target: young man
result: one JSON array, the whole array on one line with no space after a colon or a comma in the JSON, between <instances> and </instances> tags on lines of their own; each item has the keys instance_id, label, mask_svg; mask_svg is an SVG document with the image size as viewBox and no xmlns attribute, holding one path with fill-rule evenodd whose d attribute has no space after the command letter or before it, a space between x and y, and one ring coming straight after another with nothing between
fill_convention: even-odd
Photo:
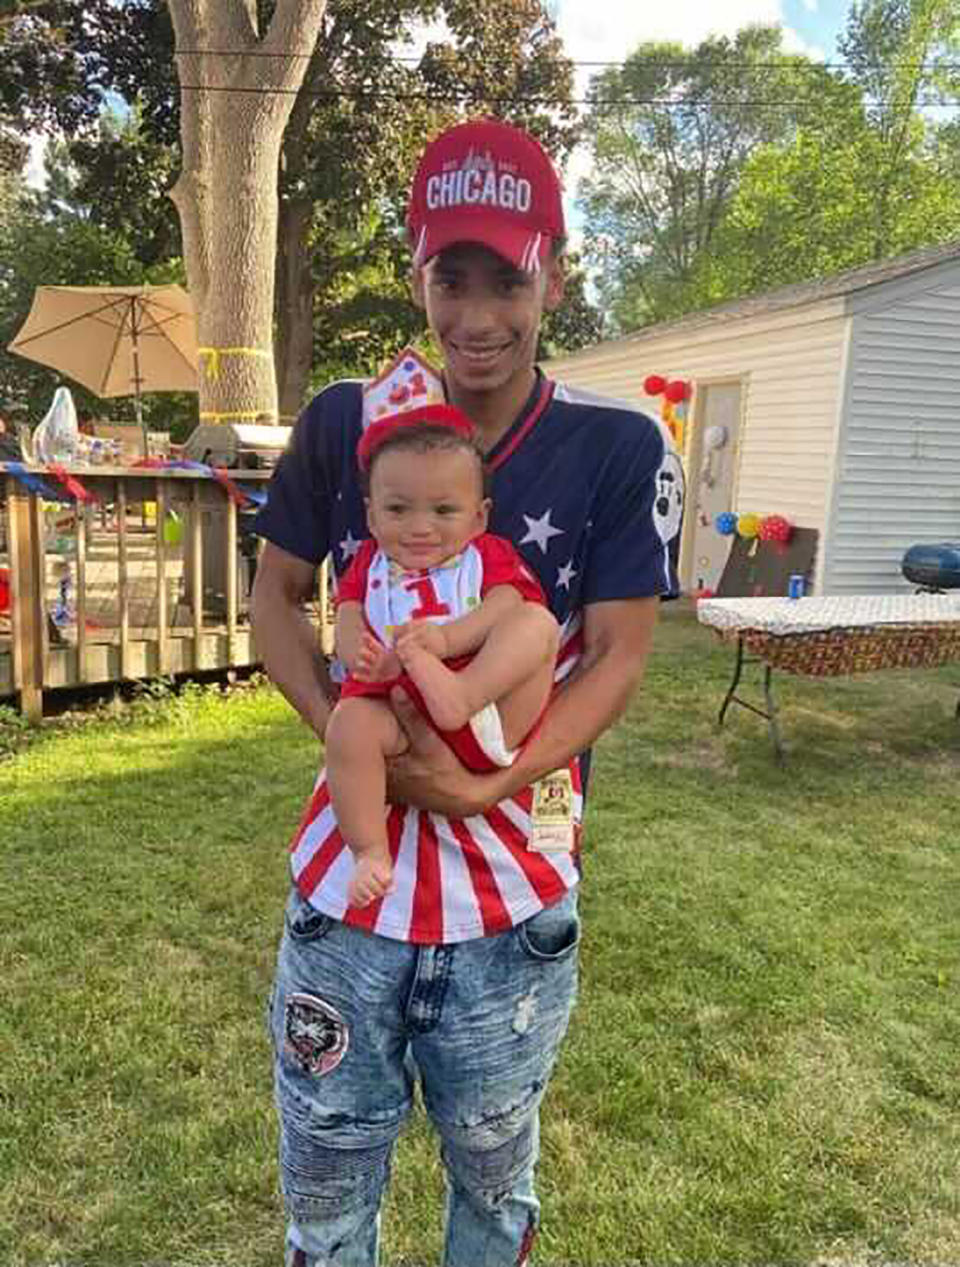
<instances>
[{"instance_id":1,"label":"young man","mask_svg":"<svg viewBox=\"0 0 960 1267\"><path fill-rule=\"evenodd\" d=\"M408 221L414 254L413 293L443 351L446 397L474 422L493 473L491 531L510 539L538 578L561 628L557 692L535 736L508 770L471 775L401 694L392 699L411 746L391 763L388 827L396 881L389 895L360 910L347 907L351 855L335 828L322 772L293 846L291 890L271 1009L282 1182L288 1215L287 1267L371 1267L376 1262L380 1204L394 1145L419 1077L427 1110L438 1131L449 1186L444 1267L512 1267L527 1260L539 1221L532 1177L538 1153L539 1106L568 1022L576 985L578 848L587 749L624 709L643 672L660 595L676 589L669 547L679 528L682 476L663 427L621 405L575 393L542 377L534 362L541 315L561 302L563 222L560 184L549 159L533 138L497 120L456 126L427 145L412 188ZM339 383L322 392L304 412L272 483L258 529L267 538L254 592L254 632L270 676L322 740L334 695L300 604L312 591L316 567L328 552L341 575L368 532L354 455L362 424L360 383Z\"/></svg>"}]
</instances>

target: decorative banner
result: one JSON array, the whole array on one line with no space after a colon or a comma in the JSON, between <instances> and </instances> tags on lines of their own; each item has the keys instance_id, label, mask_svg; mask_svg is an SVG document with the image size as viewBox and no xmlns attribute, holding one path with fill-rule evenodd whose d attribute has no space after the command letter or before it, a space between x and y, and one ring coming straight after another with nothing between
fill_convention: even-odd
<instances>
[{"instance_id":1,"label":"decorative banner","mask_svg":"<svg viewBox=\"0 0 960 1267\"><path fill-rule=\"evenodd\" d=\"M47 468L50 472L77 501L90 504L97 503L99 499L82 485L79 480L68 472L62 464L56 463L50 463Z\"/></svg>"},{"instance_id":2,"label":"decorative banner","mask_svg":"<svg viewBox=\"0 0 960 1267\"><path fill-rule=\"evenodd\" d=\"M6 471L13 476L30 491L36 493L46 500L64 502L70 500L60 491L53 488L37 475L27 471L24 465L18 462L6 462L5 467Z\"/></svg>"},{"instance_id":3,"label":"decorative banner","mask_svg":"<svg viewBox=\"0 0 960 1267\"><path fill-rule=\"evenodd\" d=\"M100 498L88 489L61 464L51 464L44 469L58 481L59 487L54 487L40 476L27 470L23 463L6 461L2 467L29 491L35 493L47 501L64 503L75 501L91 504L99 503ZM145 457L131 464L131 469L154 472L169 470L189 471L220 483L227 495L238 507L245 508L250 505L263 506L267 499L266 490L261 488L246 489L236 484L224 468L213 468L206 464L184 459L169 460L158 457Z\"/></svg>"},{"instance_id":4,"label":"decorative banner","mask_svg":"<svg viewBox=\"0 0 960 1267\"><path fill-rule=\"evenodd\" d=\"M247 503L246 495L234 482L228 474L225 468L219 467L210 468L213 478L222 485L231 501L240 508L244 508Z\"/></svg>"}]
</instances>

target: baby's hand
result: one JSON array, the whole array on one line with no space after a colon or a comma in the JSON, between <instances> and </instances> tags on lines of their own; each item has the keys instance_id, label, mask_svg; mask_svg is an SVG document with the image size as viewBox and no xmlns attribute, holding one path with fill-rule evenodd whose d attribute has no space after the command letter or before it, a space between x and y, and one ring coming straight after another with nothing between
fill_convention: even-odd
<instances>
[{"instance_id":1,"label":"baby's hand","mask_svg":"<svg viewBox=\"0 0 960 1267\"><path fill-rule=\"evenodd\" d=\"M394 651L384 646L368 631L363 636L352 675L359 681L372 683L391 680L399 675L402 670L398 657Z\"/></svg>"},{"instance_id":2,"label":"baby's hand","mask_svg":"<svg viewBox=\"0 0 960 1267\"><path fill-rule=\"evenodd\" d=\"M418 620L402 625L395 634L395 644L399 653L416 648L425 650L442 659L448 655L447 639L443 627L426 620Z\"/></svg>"},{"instance_id":3,"label":"baby's hand","mask_svg":"<svg viewBox=\"0 0 960 1267\"><path fill-rule=\"evenodd\" d=\"M348 905L352 907L363 907L387 894L391 890L393 879L393 868L389 855L369 854L357 859L355 870L348 887Z\"/></svg>"}]
</instances>

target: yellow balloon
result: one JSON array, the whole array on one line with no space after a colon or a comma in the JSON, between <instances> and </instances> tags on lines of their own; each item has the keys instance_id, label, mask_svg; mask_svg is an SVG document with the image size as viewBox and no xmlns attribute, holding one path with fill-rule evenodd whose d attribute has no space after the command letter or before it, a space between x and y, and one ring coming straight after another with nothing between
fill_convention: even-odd
<instances>
[{"instance_id":1,"label":"yellow balloon","mask_svg":"<svg viewBox=\"0 0 960 1267\"><path fill-rule=\"evenodd\" d=\"M761 517L757 514L750 512L739 514L737 522L737 530L739 535L748 539L756 537L759 531L761 521Z\"/></svg>"}]
</instances>

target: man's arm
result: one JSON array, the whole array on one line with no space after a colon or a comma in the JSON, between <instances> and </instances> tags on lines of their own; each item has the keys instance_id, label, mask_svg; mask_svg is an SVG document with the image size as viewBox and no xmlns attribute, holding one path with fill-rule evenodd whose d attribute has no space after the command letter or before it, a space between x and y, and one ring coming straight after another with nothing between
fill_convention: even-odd
<instances>
[{"instance_id":1,"label":"man's arm","mask_svg":"<svg viewBox=\"0 0 960 1267\"><path fill-rule=\"evenodd\" d=\"M334 691L314 628L300 606L313 592L316 567L267 541L258 564L251 602L252 629L257 649L263 659L267 674L321 741L335 701Z\"/></svg>"},{"instance_id":2,"label":"man's arm","mask_svg":"<svg viewBox=\"0 0 960 1267\"><path fill-rule=\"evenodd\" d=\"M509 769L486 775L470 774L400 692L393 692L392 703L411 741L411 751L390 763L389 797L456 818L477 813L559 767L591 745L621 715L642 676L650 648L659 605L657 596L592 604L584 609L584 654L571 680L554 698L535 737Z\"/></svg>"}]
</instances>

